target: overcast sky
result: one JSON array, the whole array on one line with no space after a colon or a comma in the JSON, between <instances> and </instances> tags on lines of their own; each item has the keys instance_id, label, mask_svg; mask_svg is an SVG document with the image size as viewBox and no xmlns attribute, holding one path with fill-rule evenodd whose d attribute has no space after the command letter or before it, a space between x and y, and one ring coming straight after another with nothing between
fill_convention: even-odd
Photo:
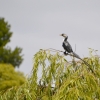
<instances>
[{"instance_id":1,"label":"overcast sky","mask_svg":"<svg viewBox=\"0 0 100 100\"><path fill-rule=\"evenodd\" d=\"M76 53L80 55L81 57L88 56L88 48L92 48L98 50L98 55L100 52L100 43L99 45L100 39L100 0L0 0L0 17L4 17L7 22L11 25L11 30L13 33L9 46L13 49L17 46L21 47L23 48L24 60L19 69L21 71L25 73L25 74L29 74L32 68L33 64L32 60L34 55L39 49L54 48L59 50L63 50L62 46L62 42L63 38L58 35L65 32L69 37L69 41L75 51L75 43L76 45Z\"/></svg>"}]
</instances>

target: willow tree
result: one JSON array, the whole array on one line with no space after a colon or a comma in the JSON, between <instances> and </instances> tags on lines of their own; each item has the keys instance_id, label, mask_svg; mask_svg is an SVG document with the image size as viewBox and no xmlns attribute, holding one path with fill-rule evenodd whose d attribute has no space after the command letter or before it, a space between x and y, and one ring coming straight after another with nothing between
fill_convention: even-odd
<instances>
[{"instance_id":1,"label":"willow tree","mask_svg":"<svg viewBox=\"0 0 100 100\"><path fill-rule=\"evenodd\" d=\"M21 87L16 90L16 88L11 89L7 92L0 96L0 98L6 99L7 97L7 100L11 100L12 98L9 97L13 97L13 100L36 100L99 100L100 98L100 60L98 56L96 56L92 55L93 51L94 53L95 51L91 49L90 52L90 56L91 57L82 59L85 60L90 66L91 64L91 68L94 72L94 73L87 67L90 67L86 65L81 61L80 60L76 61L75 60L71 62L67 61L64 56L60 56L62 55L58 52L54 53L49 52L51 51L41 50L34 55L33 64L34 62L32 72L29 78L25 84Z\"/></svg>"}]
</instances>

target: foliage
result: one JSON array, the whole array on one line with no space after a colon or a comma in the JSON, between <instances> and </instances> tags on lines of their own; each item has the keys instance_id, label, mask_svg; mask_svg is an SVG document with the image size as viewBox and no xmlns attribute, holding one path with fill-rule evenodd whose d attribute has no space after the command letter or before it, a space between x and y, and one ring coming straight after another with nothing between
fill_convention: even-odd
<instances>
[{"instance_id":1,"label":"foliage","mask_svg":"<svg viewBox=\"0 0 100 100\"><path fill-rule=\"evenodd\" d=\"M11 48L0 48L0 63L12 64L14 68L15 67L17 66L18 68L19 66L22 62L23 60L22 55L20 55L22 51L22 49L18 47L16 47L12 52Z\"/></svg>"},{"instance_id":2,"label":"foliage","mask_svg":"<svg viewBox=\"0 0 100 100\"><path fill-rule=\"evenodd\" d=\"M90 58L84 58L85 61L90 64L92 69L94 70L95 74L88 68L90 66L86 66L81 60L69 62L62 56L58 53L54 54L52 54L48 51L41 50L34 55L34 62L33 69L31 75L24 85L23 85L18 88L14 87L10 89L9 89L5 92L1 91L1 94L0 99L3 100L7 99L8 100L12 100L10 99L17 100L100 100L100 60L98 56L94 56L92 55L94 51L91 48L90 51ZM41 76L39 79L38 76L38 71L41 71Z\"/></svg>"},{"instance_id":3,"label":"foliage","mask_svg":"<svg viewBox=\"0 0 100 100\"><path fill-rule=\"evenodd\" d=\"M4 19L5 18L0 18L0 47L5 46L9 41L10 43L10 37L12 36L12 32L10 32L10 26L7 21L6 23Z\"/></svg>"},{"instance_id":4,"label":"foliage","mask_svg":"<svg viewBox=\"0 0 100 100\"><path fill-rule=\"evenodd\" d=\"M10 47L5 47L7 44L8 43L10 42L10 39L12 35L12 32L10 30L10 24L9 26L8 22L5 21L4 18L0 18L0 63L5 63L9 64L9 63L13 65L13 67L19 67L23 60L22 55L21 56L22 49L18 47L17 47L12 51Z\"/></svg>"},{"instance_id":5,"label":"foliage","mask_svg":"<svg viewBox=\"0 0 100 100\"><path fill-rule=\"evenodd\" d=\"M13 86L18 86L22 85L25 81L25 77L21 74L20 73L15 71L13 66L9 64L8 65L6 64L0 64L0 90L6 90L12 87Z\"/></svg>"}]
</instances>

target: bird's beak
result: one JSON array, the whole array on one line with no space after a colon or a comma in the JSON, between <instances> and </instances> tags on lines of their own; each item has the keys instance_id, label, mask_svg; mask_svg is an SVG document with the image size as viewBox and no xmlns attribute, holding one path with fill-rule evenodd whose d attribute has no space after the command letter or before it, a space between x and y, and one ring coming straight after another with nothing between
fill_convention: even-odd
<instances>
[{"instance_id":1,"label":"bird's beak","mask_svg":"<svg viewBox=\"0 0 100 100\"><path fill-rule=\"evenodd\" d=\"M62 36L62 34L59 35Z\"/></svg>"}]
</instances>

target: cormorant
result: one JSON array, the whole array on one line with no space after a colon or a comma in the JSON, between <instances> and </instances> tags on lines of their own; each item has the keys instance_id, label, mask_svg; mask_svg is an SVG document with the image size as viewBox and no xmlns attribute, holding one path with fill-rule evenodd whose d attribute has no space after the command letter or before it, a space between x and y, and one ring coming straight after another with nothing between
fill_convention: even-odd
<instances>
[{"instance_id":1,"label":"cormorant","mask_svg":"<svg viewBox=\"0 0 100 100\"><path fill-rule=\"evenodd\" d=\"M64 54L67 55L69 53L73 55L75 57L79 59L82 59L74 52L73 51L73 50L69 42L67 41L68 37L66 34L62 34L60 35L64 37L64 41L63 41L62 45L65 51ZM67 53L66 54L66 52L67 52Z\"/></svg>"},{"instance_id":2,"label":"cormorant","mask_svg":"<svg viewBox=\"0 0 100 100\"><path fill-rule=\"evenodd\" d=\"M85 61L78 56L80 55L78 55L74 52L73 51L71 46L69 42L67 41L68 37L66 34L62 34L60 35L64 37L64 41L63 41L62 45L65 51L64 54L67 55L69 53L75 57L81 60L89 67L93 74L94 73L95 74L91 67L92 66ZM66 52L67 52L67 53L66 54Z\"/></svg>"}]
</instances>

